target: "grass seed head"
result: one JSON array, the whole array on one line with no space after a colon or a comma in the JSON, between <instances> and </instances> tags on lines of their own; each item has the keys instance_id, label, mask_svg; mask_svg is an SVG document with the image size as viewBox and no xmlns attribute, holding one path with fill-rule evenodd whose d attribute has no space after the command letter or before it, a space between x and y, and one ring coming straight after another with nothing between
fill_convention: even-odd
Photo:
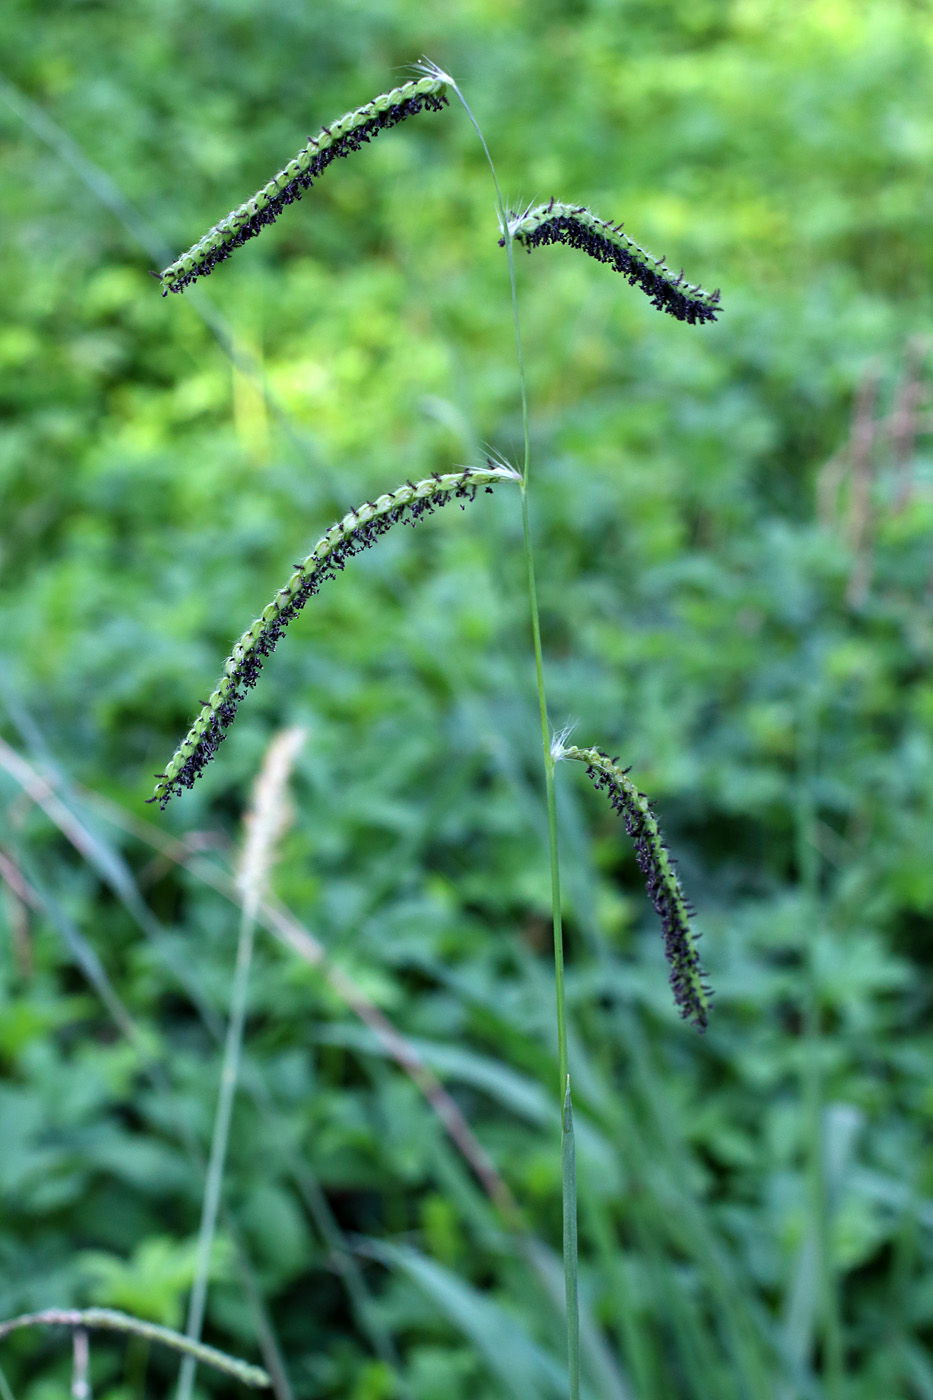
<instances>
[{"instance_id":1,"label":"grass seed head","mask_svg":"<svg viewBox=\"0 0 933 1400\"><path fill-rule=\"evenodd\" d=\"M294 571L260 615L240 637L225 662L218 683L158 780L150 802L159 802L163 810L172 796L191 786L215 754L237 712L239 703L257 682L265 659L273 652L286 627L324 583L343 570L348 560L371 546L396 523L415 525L439 508L455 500L463 507L474 499L480 486L490 491L495 483L522 480L514 468L488 460L481 468L465 467L453 473L437 474L415 483L408 482L349 513L323 535L310 553L294 567Z\"/></svg>"},{"instance_id":2,"label":"grass seed head","mask_svg":"<svg viewBox=\"0 0 933 1400\"><path fill-rule=\"evenodd\" d=\"M711 293L684 280L683 271L676 275L666 265L663 257L655 258L622 231L622 224L609 224L584 206L573 206L552 200L548 203L526 208L508 216L508 236L520 243L530 252L535 248L561 242L580 249L623 274L631 285L641 287L656 308L690 325L717 320L720 297L719 289ZM504 247L504 233L498 242Z\"/></svg>"},{"instance_id":3,"label":"grass seed head","mask_svg":"<svg viewBox=\"0 0 933 1400\"><path fill-rule=\"evenodd\" d=\"M439 111L447 102L445 92L450 80L438 70L437 76L428 72L348 113L310 138L297 155L251 198L225 216L196 243L159 274L163 294L182 291L200 276L207 276L217 264L275 220L286 206L297 201L334 160L349 155L390 127L422 111Z\"/></svg>"},{"instance_id":4,"label":"grass seed head","mask_svg":"<svg viewBox=\"0 0 933 1400\"><path fill-rule=\"evenodd\" d=\"M645 879L646 891L661 919L666 956L671 969L670 980L675 1000L682 1017L689 1020L702 1032L707 1028L711 994L700 964L690 918L693 911L687 902L650 804L619 764L597 748L583 749L565 744L566 733L556 737L552 750L555 759L574 759L586 764L588 775L598 790L605 791L613 807L623 818L627 832L633 842L637 864Z\"/></svg>"}]
</instances>

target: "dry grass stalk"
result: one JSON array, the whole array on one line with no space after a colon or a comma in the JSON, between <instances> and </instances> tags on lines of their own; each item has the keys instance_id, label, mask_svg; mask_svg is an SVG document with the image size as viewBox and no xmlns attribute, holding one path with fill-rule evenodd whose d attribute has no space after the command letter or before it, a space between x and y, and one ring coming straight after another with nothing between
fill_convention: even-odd
<instances>
[{"instance_id":1,"label":"dry grass stalk","mask_svg":"<svg viewBox=\"0 0 933 1400\"><path fill-rule=\"evenodd\" d=\"M261 1368L239 1360L205 1344L193 1342L168 1328L145 1321L113 1309L90 1308L81 1310L71 1309L52 1309L21 1315L0 1324L0 1338L15 1330L40 1326L60 1326L70 1328L114 1331L136 1336L148 1341L159 1343L187 1355L195 1356L198 1361L233 1377L251 1387L264 1388L270 1385L269 1375Z\"/></svg>"}]
</instances>

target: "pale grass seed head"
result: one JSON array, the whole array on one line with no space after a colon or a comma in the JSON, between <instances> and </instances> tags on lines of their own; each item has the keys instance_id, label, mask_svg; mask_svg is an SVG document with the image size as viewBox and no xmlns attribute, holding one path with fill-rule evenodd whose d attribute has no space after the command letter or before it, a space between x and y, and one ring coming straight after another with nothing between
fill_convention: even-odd
<instances>
[{"instance_id":1,"label":"pale grass seed head","mask_svg":"<svg viewBox=\"0 0 933 1400\"><path fill-rule=\"evenodd\" d=\"M146 1343L155 1342L196 1360L251 1387L264 1388L272 1386L271 1378L264 1369L229 1355L215 1348L181 1334L168 1327L147 1321L111 1308L92 1307L84 1309L49 1308L39 1312L23 1314L0 1323L0 1338L17 1329L51 1326L67 1328L73 1332L77 1329L103 1330L135 1337Z\"/></svg>"},{"instance_id":2,"label":"pale grass seed head","mask_svg":"<svg viewBox=\"0 0 933 1400\"><path fill-rule=\"evenodd\" d=\"M299 751L308 735L305 728L293 725L281 731L272 739L253 787L251 802L244 816L244 839L236 874L236 884L242 899L256 907L261 902L280 840L294 818L288 794L288 782Z\"/></svg>"}]
</instances>

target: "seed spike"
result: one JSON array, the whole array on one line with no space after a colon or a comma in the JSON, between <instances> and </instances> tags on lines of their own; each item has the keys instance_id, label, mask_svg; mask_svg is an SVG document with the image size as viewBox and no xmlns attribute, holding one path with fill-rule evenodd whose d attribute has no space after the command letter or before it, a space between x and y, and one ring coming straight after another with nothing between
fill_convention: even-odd
<instances>
[{"instance_id":1,"label":"seed spike","mask_svg":"<svg viewBox=\"0 0 933 1400\"><path fill-rule=\"evenodd\" d=\"M286 206L297 201L335 159L349 155L381 132L422 111L437 111L447 104L446 89L449 83L443 77L425 75L376 98L363 106L345 114L331 126L325 125L284 167L253 196L224 217L197 242L159 274L163 294L182 291L200 276L208 276L215 266L277 218Z\"/></svg>"},{"instance_id":2,"label":"seed spike","mask_svg":"<svg viewBox=\"0 0 933 1400\"><path fill-rule=\"evenodd\" d=\"M719 309L719 291L710 294L702 288L683 281L683 271L676 279L663 258L655 258L623 232L621 223L615 226L601 219L585 206L563 204L553 200L549 203L508 215L507 236L523 244L527 251L553 243L562 242L586 252L596 260L608 264L644 291L656 308L689 324L700 324L717 319ZM506 234L498 241L504 246Z\"/></svg>"},{"instance_id":3,"label":"seed spike","mask_svg":"<svg viewBox=\"0 0 933 1400\"><path fill-rule=\"evenodd\" d=\"M150 802L159 802L162 808L184 788L190 788L216 752L247 691L256 684L265 659L272 653L286 627L323 584L344 569L348 560L374 544L393 524L404 522L415 525L436 509L458 499L460 505L473 498L477 486L522 480L512 467L493 465L477 468L467 467L443 475L436 473L416 483L407 483L369 503L373 512L362 519L355 509L325 532L305 559L294 567L294 574L235 644L209 701L201 703L200 712L159 779Z\"/></svg>"},{"instance_id":4,"label":"seed spike","mask_svg":"<svg viewBox=\"0 0 933 1400\"><path fill-rule=\"evenodd\" d=\"M707 1027L711 994L695 947L697 938L689 922L694 908L686 899L676 873L676 862L670 857L653 811L645 796L618 766L618 760L610 758L599 748L584 749L560 743L554 753L555 758L573 759L584 763L588 775L596 788L607 792L613 808L622 815L628 835L633 839L637 864L645 880L646 890L661 920L666 956L671 969L670 982L682 1017L689 1020L702 1032Z\"/></svg>"}]
</instances>

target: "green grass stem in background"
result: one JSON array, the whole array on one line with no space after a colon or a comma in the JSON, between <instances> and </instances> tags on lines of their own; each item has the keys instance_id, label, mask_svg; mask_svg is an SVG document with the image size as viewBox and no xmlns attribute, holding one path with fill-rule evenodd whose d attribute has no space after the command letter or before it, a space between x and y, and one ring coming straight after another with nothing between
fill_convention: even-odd
<instances>
[{"instance_id":1,"label":"green grass stem in background","mask_svg":"<svg viewBox=\"0 0 933 1400\"><path fill-rule=\"evenodd\" d=\"M842 1400L845 1372L845 1350L833 1256L834 1202L828 1162L832 1154L830 1105L826 1101L822 1061L823 1039L817 936L823 916L820 894L820 859L813 792L818 773L820 705L819 687L810 685L802 693L799 712L797 800L794 813L795 833L802 894L800 935L804 976L804 1051L801 1061L801 1086L807 1121L808 1164L807 1170L812 1229L801 1245L801 1257L809 1256L813 1262L811 1285L815 1293L814 1328L823 1350L827 1400Z\"/></svg>"},{"instance_id":2,"label":"green grass stem in background","mask_svg":"<svg viewBox=\"0 0 933 1400\"><path fill-rule=\"evenodd\" d=\"M573 1160L572 1120L564 1108L570 1085L557 815L550 741L551 728L548 712L537 588L528 501L531 461L531 447L527 385L513 249L508 228L504 201L494 161L480 126L455 80L427 59L422 59L417 68L428 76L446 83L456 94L476 132L489 165L495 191L497 214L507 257L522 417L524 450L521 477L522 528L543 756L548 828L551 910L554 958L559 1091L561 1095L560 1128L562 1179L563 1250L569 1389L571 1400L577 1400L580 1390L579 1315L578 1288L576 1175L569 1168Z\"/></svg>"},{"instance_id":3,"label":"green grass stem in background","mask_svg":"<svg viewBox=\"0 0 933 1400\"><path fill-rule=\"evenodd\" d=\"M237 881L242 902L240 926L228 1024L221 1067L221 1080L205 1185L195 1273L190 1298L186 1333L193 1347L200 1342L206 1304L211 1258L218 1216L234 1101L239 1081L255 930L275 850L288 821L285 791L297 752L304 740L304 732L298 727L283 731L271 745L254 787L252 804L245 818L245 838ZM182 1362L176 1400L191 1400L198 1355L189 1349Z\"/></svg>"}]
</instances>

